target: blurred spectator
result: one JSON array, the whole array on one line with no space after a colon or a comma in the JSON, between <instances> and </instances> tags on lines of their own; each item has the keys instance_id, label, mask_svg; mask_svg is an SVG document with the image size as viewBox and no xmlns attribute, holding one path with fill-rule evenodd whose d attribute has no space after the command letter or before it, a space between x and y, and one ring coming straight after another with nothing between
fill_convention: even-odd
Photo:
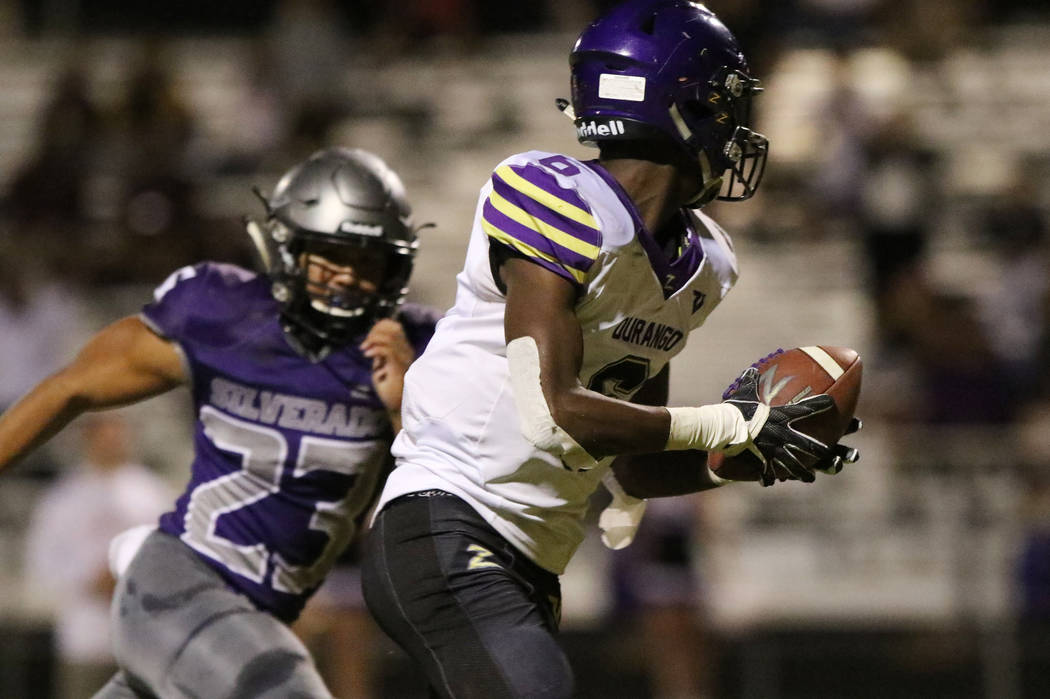
<instances>
[{"instance_id":1,"label":"blurred spectator","mask_svg":"<svg viewBox=\"0 0 1050 699\"><path fill-rule=\"evenodd\" d=\"M1007 368L993 350L991 337L979 320L979 302L976 297L937 287L929 281L925 264L917 262L897 271L893 283L885 288L882 301L884 307L892 310L893 344L881 347L878 385L872 385L869 395L883 419L939 425L979 424L1005 424L1015 417L1023 406L1009 382Z\"/></svg>"},{"instance_id":2,"label":"blurred spectator","mask_svg":"<svg viewBox=\"0 0 1050 699\"><path fill-rule=\"evenodd\" d=\"M74 349L86 337L83 322L83 305L74 292L53 276L45 265L33 263L31 250L0 244L0 412L6 409L34 385L69 359Z\"/></svg>"},{"instance_id":3,"label":"blurred spectator","mask_svg":"<svg viewBox=\"0 0 1050 699\"><path fill-rule=\"evenodd\" d=\"M122 182L117 214L117 223L104 245L105 253L96 260L95 282L102 283L154 282L173 268L209 256L207 248L210 233L197 208L195 180L191 177L190 147L197 130L197 117L180 93L163 46L145 42L130 70L123 99L115 116L111 138L107 141L110 172Z\"/></svg>"},{"instance_id":4,"label":"blurred spectator","mask_svg":"<svg viewBox=\"0 0 1050 699\"><path fill-rule=\"evenodd\" d=\"M881 26L880 37L884 42L915 62L926 62L933 63L949 55L952 51L973 41L975 30L980 26L985 0L940 0L933 2L926 0L896 0L892 2L882 2L877 24Z\"/></svg>"},{"instance_id":5,"label":"blurred spectator","mask_svg":"<svg viewBox=\"0 0 1050 699\"><path fill-rule=\"evenodd\" d=\"M164 47L148 40L141 47L137 61L130 70L119 125L132 147L125 154L133 173L145 175L182 169L185 154L196 127L194 115L177 88Z\"/></svg>"},{"instance_id":6,"label":"blurred spectator","mask_svg":"<svg viewBox=\"0 0 1050 699\"><path fill-rule=\"evenodd\" d=\"M478 31L475 3L471 0L416 0L407 4L407 8L391 2L388 8L389 15L401 15L404 22L405 49L416 50L427 42L442 38L452 39L455 44L464 47L469 47L477 41ZM489 3L501 6L512 5L512 3ZM392 16L387 19L388 23L394 21Z\"/></svg>"},{"instance_id":7,"label":"blurred spectator","mask_svg":"<svg viewBox=\"0 0 1050 699\"><path fill-rule=\"evenodd\" d=\"M483 35L502 34L514 32L536 31L543 28L548 20L545 2L487 2L475 0L464 4L472 8Z\"/></svg>"},{"instance_id":8,"label":"blurred spectator","mask_svg":"<svg viewBox=\"0 0 1050 699\"><path fill-rule=\"evenodd\" d=\"M8 217L14 228L14 239L31 246L38 256L66 263L77 257L83 231L87 179L90 173L92 155L102 132L102 117L89 92L83 61L75 57L57 78L53 90L38 119L36 143L28 161L15 171L6 196Z\"/></svg>"},{"instance_id":9,"label":"blurred spectator","mask_svg":"<svg viewBox=\"0 0 1050 699\"><path fill-rule=\"evenodd\" d=\"M708 641L695 560L698 546L697 535L700 525L697 496L649 499L644 520L630 546L614 552L612 569L617 620L626 619L637 626L639 632L623 634L639 645L633 649L644 661L653 699L705 699L713 696L716 664Z\"/></svg>"},{"instance_id":10,"label":"blurred spectator","mask_svg":"<svg viewBox=\"0 0 1050 699\"><path fill-rule=\"evenodd\" d=\"M546 11L549 17L549 23L548 30L570 36L579 32L581 28L604 12L607 7L599 7L608 4L591 0L546 0ZM724 16L720 10L720 16Z\"/></svg>"},{"instance_id":11,"label":"blurred spectator","mask_svg":"<svg viewBox=\"0 0 1050 699\"><path fill-rule=\"evenodd\" d=\"M1028 489L1021 518L1025 531L1016 573L1020 594L1020 618L1025 624L1038 625L1050 625L1050 479L1044 473L1036 476Z\"/></svg>"},{"instance_id":12,"label":"blurred spectator","mask_svg":"<svg viewBox=\"0 0 1050 699\"><path fill-rule=\"evenodd\" d=\"M914 329L908 322L912 311L910 299L899 294L898 284L913 274L924 259L937 212L936 159L934 154L923 147L915 135L908 115L902 114L879 127L867 142L864 154L863 180L859 184L859 224L862 230L876 310L876 328L881 344L890 348L908 341L907 334Z\"/></svg>"},{"instance_id":13,"label":"blurred spectator","mask_svg":"<svg viewBox=\"0 0 1050 699\"><path fill-rule=\"evenodd\" d=\"M869 142L877 127L874 116L859 90L851 65L849 52L839 51L834 54L829 91L825 100L815 111L820 120L817 126L820 136L820 146L817 155L819 167L809 180L811 182L809 207L818 211L825 227L843 226L851 232L858 224L857 218L865 193L865 178L873 176L868 172Z\"/></svg>"},{"instance_id":14,"label":"blurred spectator","mask_svg":"<svg viewBox=\"0 0 1050 699\"><path fill-rule=\"evenodd\" d=\"M977 304L973 298L953 293L934 292L920 304L927 309L923 317L916 317L916 326L912 330L918 362L916 380L925 392L923 420L933 423L1006 423L1014 417L1021 406L1007 380L1005 367L993 353L989 336L978 321Z\"/></svg>"},{"instance_id":15,"label":"blurred spectator","mask_svg":"<svg viewBox=\"0 0 1050 699\"><path fill-rule=\"evenodd\" d=\"M776 0L736 0L711 6L727 26L731 27L749 61L753 74L766 81L771 77L780 54L786 44L785 15L792 11L793 3Z\"/></svg>"},{"instance_id":16,"label":"blurred spectator","mask_svg":"<svg viewBox=\"0 0 1050 699\"><path fill-rule=\"evenodd\" d=\"M278 81L277 64L269 43L254 38L250 44L245 79L240 91L241 96L236 105L237 127L230 135L229 152L221 166L222 174L252 174L266 169L269 162L284 162L295 157L284 152L289 137L290 121Z\"/></svg>"},{"instance_id":17,"label":"blurred spectator","mask_svg":"<svg viewBox=\"0 0 1050 699\"><path fill-rule=\"evenodd\" d=\"M884 0L797 0L787 6L795 9L784 17L792 19L787 24L797 35L793 43L809 43L841 49L857 47L871 40L870 32L872 27L871 18Z\"/></svg>"},{"instance_id":18,"label":"blurred spectator","mask_svg":"<svg viewBox=\"0 0 1050 699\"><path fill-rule=\"evenodd\" d=\"M10 213L20 225L46 225L49 221L59 224L78 219L82 212L82 181L91 148L96 142L101 129L101 117L88 92L86 76L81 65L75 64L68 67L59 76L38 120L37 141L33 156L16 174L10 186Z\"/></svg>"},{"instance_id":19,"label":"blurred spectator","mask_svg":"<svg viewBox=\"0 0 1050 699\"><path fill-rule=\"evenodd\" d=\"M333 0L279 0L268 33L269 49L273 58L274 77L284 105L289 112L293 133L298 138L310 141L313 148L323 145L326 135L333 125L353 111L347 68L357 55L351 34L344 18Z\"/></svg>"},{"instance_id":20,"label":"blurred spectator","mask_svg":"<svg viewBox=\"0 0 1050 699\"><path fill-rule=\"evenodd\" d=\"M999 271L995 285L982 300L981 319L992 343L992 349L1008 370L1011 386L1019 400L1032 400L1039 396L1045 372L1040 350L1050 339L1050 252L1047 245L1048 222L1046 215L1039 205L1034 183L1027 179L1020 178L978 215L979 233L984 243L992 252Z\"/></svg>"},{"instance_id":21,"label":"blurred spectator","mask_svg":"<svg viewBox=\"0 0 1050 699\"><path fill-rule=\"evenodd\" d=\"M168 487L148 469L132 461L130 427L118 414L108 413L88 416L82 424L82 462L51 487L40 500L28 529L26 547L27 582L37 591L47 591L55 605L55 648L60 665L60 699L79 699L92 696L115 672L108 632L110 601L115 582L108 568L108 548L111 538L130 527L153 522L172 501Z\"/></svg>"}]
</instances>

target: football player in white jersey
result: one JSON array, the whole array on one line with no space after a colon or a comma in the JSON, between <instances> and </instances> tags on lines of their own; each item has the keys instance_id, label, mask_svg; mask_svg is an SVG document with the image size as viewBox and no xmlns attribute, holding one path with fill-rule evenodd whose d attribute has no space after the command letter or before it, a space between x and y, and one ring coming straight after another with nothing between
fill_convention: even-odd
<instances>
[{"instance_id":1,"label":"football player in white jersey","mask_svg":"<svg viewBox=\"0 0 1050 699\"><path fill-rule=\"evenodd\" d=\"M558 578L580 542L588 498L604 479L616 496L607 520L606 543L619 547L631 536L644 498L710 489L725 482L706 467L706 453L752 451L764 462L763 484L782 479L813 480L815 471L797 458L803 451L817 458L818 468L835 471L856 452L821 444L790 428L793 421L830 409L830 396L814 396L788 407L772 408L757 401L754 369L747 370L718 405L667 409L668 362L730 289L738 273L729 236L699 208L716 197L740 201L753 195L762 175L769 142L749 128L749 102L760 90L733 36L707 8L687 0L629 0L586 27L571 52L572 101L579 140L600 147L598 160L530 150L502 161L482 189L454 307L440 322L428 349L406 374L401 431L392 449L398 464L385 487L367 544L363 580L366 602L380 624L424 669L432 692L443 697L569 697L573 675L555 637L560 599Z\"/></svg>"}]
</instances>

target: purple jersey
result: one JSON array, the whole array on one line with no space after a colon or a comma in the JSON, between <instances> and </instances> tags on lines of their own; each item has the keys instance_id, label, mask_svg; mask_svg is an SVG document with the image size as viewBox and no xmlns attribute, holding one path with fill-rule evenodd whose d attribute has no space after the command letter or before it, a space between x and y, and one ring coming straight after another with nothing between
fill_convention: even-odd
<instances>
[{"instance_id":1,"label":"purple jersey","mask_svg":"<svg viewBox=\"0 0 1050 699\"><path fill-rule=\"evenodd\" d=\"M188 370L196 415L195 452L190 481L172 511L161 516L160 529L181 539L226 578L228 583L283 620L293 620L354 534L388 463L388 449L392 433L387 414L371 383L371 363L354 345L335 352L316 364L300 356L286 341L268 279L229 264L204 263L175 271L155 292L155 301L143 307L142 318L155 332L179 345ZM399 318L419 355L432 335L436 315L425 308L409 305Z\"/></svg>"}]
</instances>

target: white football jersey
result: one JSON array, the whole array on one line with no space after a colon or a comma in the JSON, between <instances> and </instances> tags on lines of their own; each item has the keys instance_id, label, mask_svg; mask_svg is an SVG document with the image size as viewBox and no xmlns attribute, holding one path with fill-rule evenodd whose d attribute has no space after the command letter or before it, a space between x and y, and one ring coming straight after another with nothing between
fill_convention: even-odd
<instances>
[{"instance_id":1,"label":"white football jersey","mask_svg":"<svg viewBox=\"0 0 1050 699\"><path fill-rule=\"evenodd\" d=\"M583 362L578 378L588 388L626 401L684 347L689 332L700 325L737 280L736 261L729 236L700 211L684 213L689 235L673 261L660 251L621 188L596 161L583 162L563 155L534 151L513 156L500 164L481 191L463 271L457 277L456 304L438 324L434 338L406 375L402 414L403 428L392 447L398 463L381 497L380 505L404 493L440 488L468 501L498 532L545 569L561 574L583 537L582 520L592 495L613 457L602 459L596 469L572 472L557 457L536 448L523 437L508 370L504 329L505 297L494 280L489 260L489 245L503 245L571 281L580 291L575 310L583 336Z\"/></svg>"}]
</instances>

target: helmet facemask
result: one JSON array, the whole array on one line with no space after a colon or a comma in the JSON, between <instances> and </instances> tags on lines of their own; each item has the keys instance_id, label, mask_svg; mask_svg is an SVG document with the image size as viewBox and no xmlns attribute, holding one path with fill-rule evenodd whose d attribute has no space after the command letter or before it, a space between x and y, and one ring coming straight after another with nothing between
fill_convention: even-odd
<instances>
[{"instance_id":1,"label":"helmet facemask","mask_svg":"<svg viewBox=\"0 0 1050 699\"><path fill-rule=\"evenodd\" d=\"M743 201L754 195L762 179L768 154L769 143L767 137L750 129L751 103L754 96L762 92L759 80L749 77L742 71L723 66L709 82L696 86L696 97L684 100L682 104L672 103L669 113L682 145L697 156L703 176L702 190L690 205L700 206L716 198L725 201Z\"/></svg>"},{"instance_id":2,"label":"helmet facemask","mask_svg":"<svg viewBox=\"0 0 1050 699\"><path fill-rule=\"evenodd\" d=\"M335 345L343 345L365 332L379 318L389 314L392 308L381 317L378 290L386 273L386 260L383 252L363 246L354 246L344 242L326 242L320 238L300 236L289 250L295 265L277 283L291 286L290 303L283 309L285 317L323 341Z\"/></svg>"},{"instance_id":3,"label":"helmet facemask","mask_svg":"<svg viewBox=\"0 0 1050 699\"><path fill-rule=\"evenodd\" d=\"M394 316L407 291L407 282L412 270L415 247L332 239L299 231L281 254L283 269L272 276L274 297L282 304L282 314L286 327L305 347L324 346L329 349L346 345L361 338L378 319ZM279 230L284 224L273 220L272 227Z\"/></svg>"}]
</instances>

